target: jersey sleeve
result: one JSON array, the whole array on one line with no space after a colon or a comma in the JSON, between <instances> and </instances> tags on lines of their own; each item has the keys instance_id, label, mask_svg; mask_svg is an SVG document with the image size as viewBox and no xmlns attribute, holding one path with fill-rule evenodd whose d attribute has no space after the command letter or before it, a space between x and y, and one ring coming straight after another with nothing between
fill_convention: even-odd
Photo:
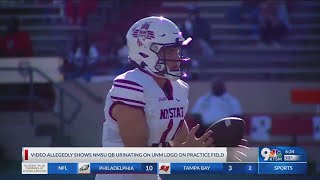
<instances>
[{"instance_id":1,"label":"jersey sleeve","mask_svg":"<svg viewBox=\"0 0 320 180\"><path fill-rule=\"evenodd\" d=\"M113 83L113 85L110 91L109 92L110 98L115 102L119 102L123 103L127 105L136 107L143 108L145 107L144 92L144 90L142 86L136 82L132 80L124 79L115 79Z\"/></svg>"}]
</instances>

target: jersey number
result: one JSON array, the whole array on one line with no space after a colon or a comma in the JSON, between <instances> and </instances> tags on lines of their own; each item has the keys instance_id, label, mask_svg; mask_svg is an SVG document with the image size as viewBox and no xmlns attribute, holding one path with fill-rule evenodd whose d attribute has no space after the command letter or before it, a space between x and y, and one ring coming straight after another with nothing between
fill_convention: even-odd
<instances>
[{"instance_id":1,"label":"jersey number","mask_svg":"<svg viewBox=\"0 0 320 180\"><path fill-rule=\"evenodd\" d=\"M172 129L173 125L173 119L170 119L169 123L168 124L167 128L163 133L159 142L160 143L162 143L166 141L168 134ZM179 124L172 138L173 139L178 131L180 130L184 122L184 120L181 120L179 123Z\"/></svg>"}]
</instances>

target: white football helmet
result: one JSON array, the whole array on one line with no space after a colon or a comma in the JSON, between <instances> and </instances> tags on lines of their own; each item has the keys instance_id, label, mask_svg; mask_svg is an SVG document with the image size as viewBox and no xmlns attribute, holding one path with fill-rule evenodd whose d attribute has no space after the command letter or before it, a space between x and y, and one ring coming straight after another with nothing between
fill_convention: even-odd
<instances>
[{"instance_id":1,"label":"white football helmet","mask_svg":"<svg viewBox=\"0 0 320 180\"><path fill-rule=\"evenodd\" d=\"M166 62L167 60L184 62L190 60L189 58L182 58L180 55L180 59L166 59L165 56L162 60L158 55L159 51L162 47L175 46L181 46L186 44L191 41L192 38L184 39L181 32L177 26L171 21L163 17L157 17L153 16L151 17L143 18L132 25L128 32L126 36L127 40L127 44L129 49L129 60L133 61L138 64L142 68L152 74L159 77L166 78L173 81L178 79L181 77L186 75L180 68L176 70L171 70L167 67Z\"/></svg>"}]
</instances>

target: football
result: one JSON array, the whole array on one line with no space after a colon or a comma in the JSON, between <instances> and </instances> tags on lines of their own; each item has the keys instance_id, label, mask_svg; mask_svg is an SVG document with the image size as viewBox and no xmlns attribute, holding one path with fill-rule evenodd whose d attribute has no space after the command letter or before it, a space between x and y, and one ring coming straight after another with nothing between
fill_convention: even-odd
<instances>
[{"instance_id":1,"label":"football","mask_svg":"<svg viewBox=\"0 0 320 180\"><path fill-rule=\"evenodd\" d=\"M212 137L214 140L214 145L212 146L219 147L237 147L241 142L244 136L245 132L245 122L243 119L236 117L228 117L220 120L212 124L206 131L206 132L210 130L214 133L212 133Z\"/></svg>"}]
</instances>

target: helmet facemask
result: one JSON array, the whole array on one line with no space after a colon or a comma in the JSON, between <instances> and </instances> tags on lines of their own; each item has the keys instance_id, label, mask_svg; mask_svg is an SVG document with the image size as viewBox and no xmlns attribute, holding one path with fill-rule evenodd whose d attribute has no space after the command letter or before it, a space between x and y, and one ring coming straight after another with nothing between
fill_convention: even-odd
<instances>
[{"instance_id":1,"label":"helmet facemask","mask_svg":"<svg viewBox=\"0 0 320 180\"><path fill-rule=\"evenodd\" d=\"M160 76L161 77L166 78L172 81L178 80L179 78L183 77L183 78L187 76L186 72L184 71L184 67L186 67L188 62L189 62L190 58L184 58L183 55L183 49L182 42L181 44L177 38L177 43L165 44L154 43L150 45L150 50L156 54L158 58L157 62L155 65L154 69L158 71L159 72L153 72L156 76Z\"/></svg>"}]
</instances>

